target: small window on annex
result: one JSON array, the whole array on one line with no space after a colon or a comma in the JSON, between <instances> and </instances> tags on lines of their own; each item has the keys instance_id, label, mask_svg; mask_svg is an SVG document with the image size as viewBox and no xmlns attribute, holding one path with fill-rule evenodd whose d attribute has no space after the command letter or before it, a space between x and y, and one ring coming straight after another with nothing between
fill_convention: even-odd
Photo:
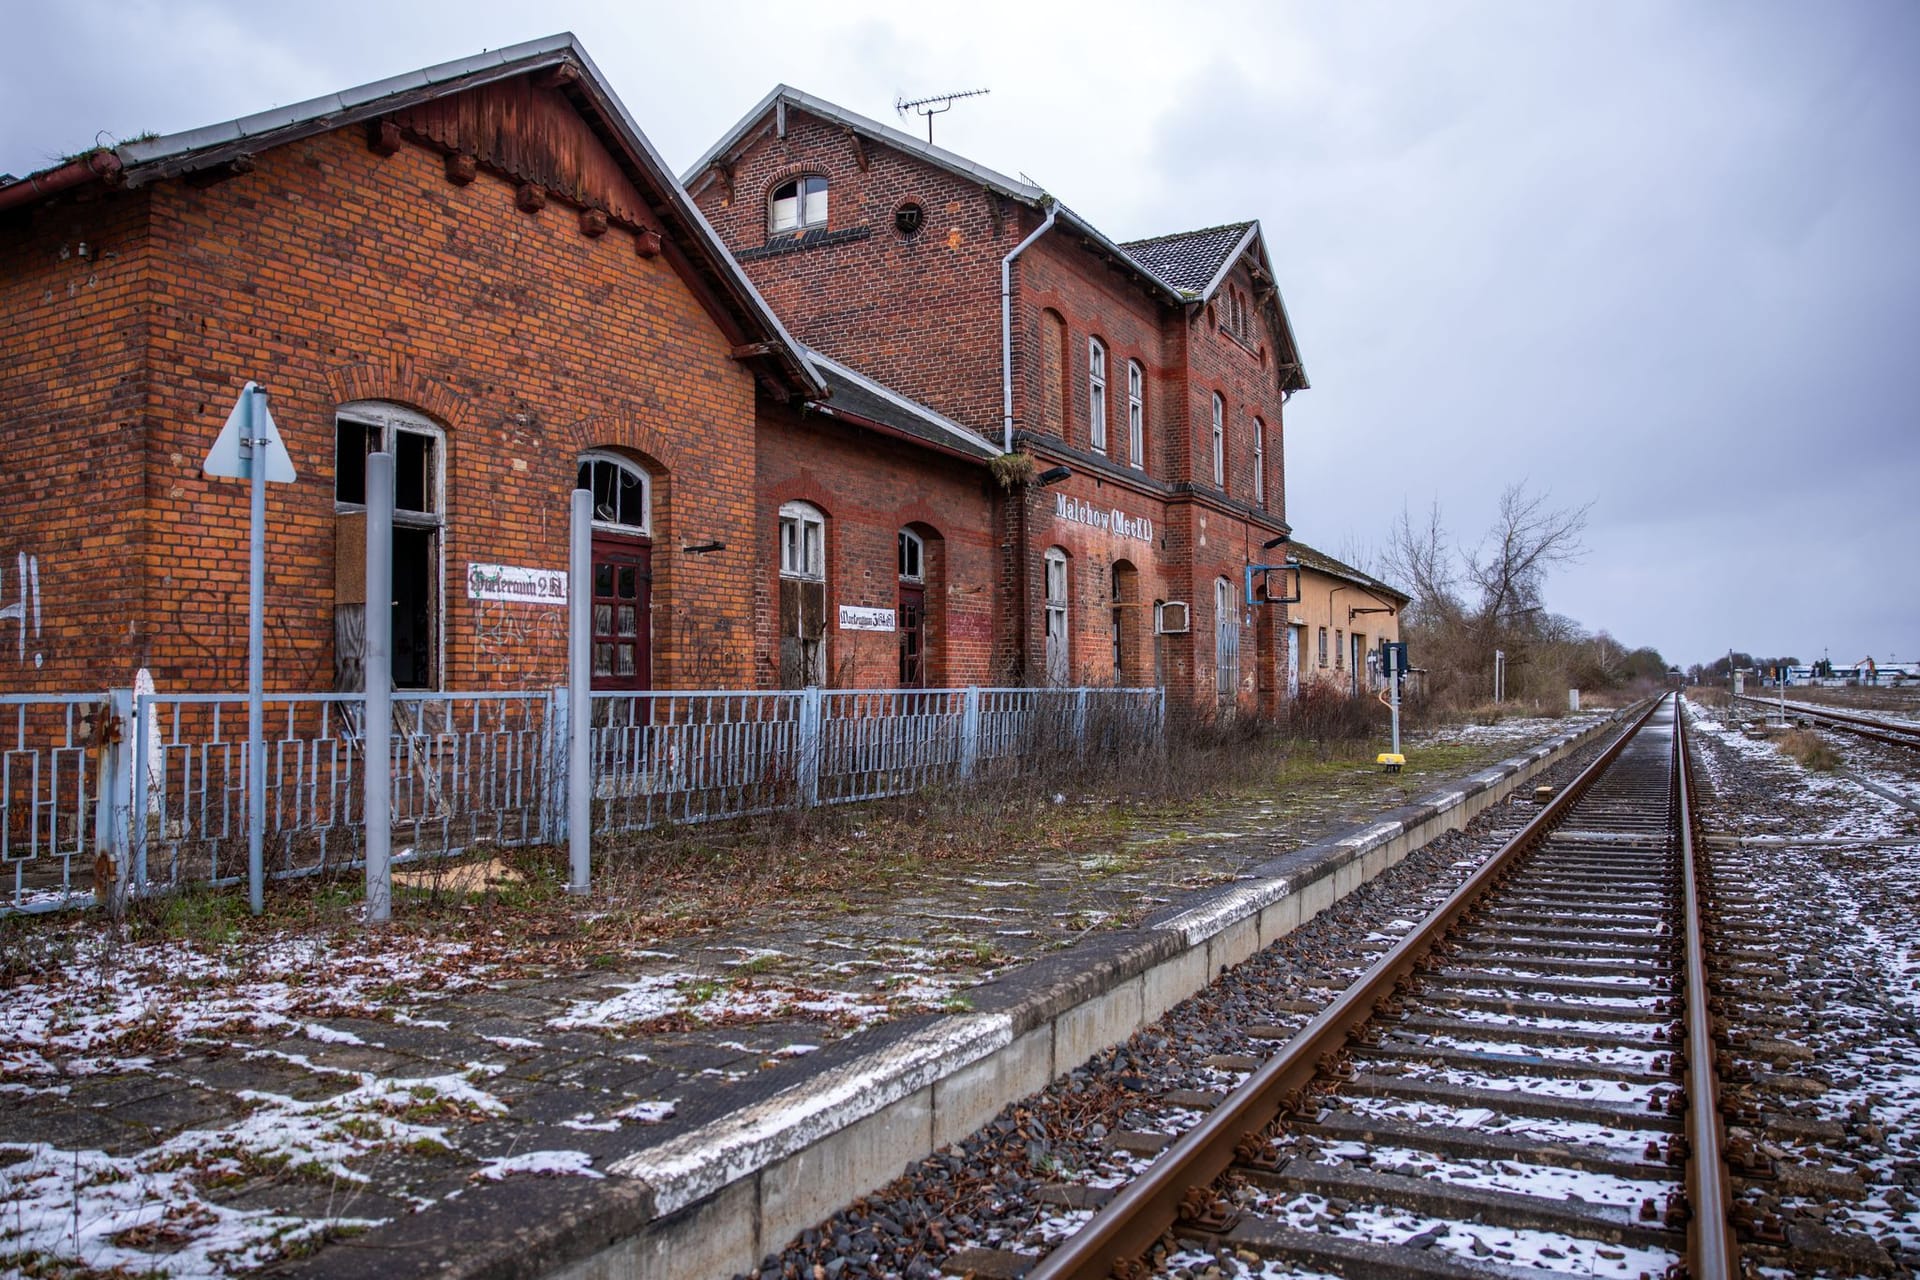
<instances>
[{"instance_id":1,"label":"small window on annex","mask_svg":"<svg viewBox=\"0 0 1920 1280\"><path fill-rule=\"evenodd\" d=\"M828 216L828 184L825 178L817 175L798 178L780 185L774 190L770 204L770 230L775 233L825 226Z\"/></svg>"},{"instance_id":2,"label":"small window on annex","mask_svg":"<svg viewBox=\"0 0 1920 1280\"><path fill-rule=\"evenodd\" d=\"M779 609L780 671L782 687L794 688L825 684L826 674L826 605L824 515L809 503L794 501L783 504L779 511Z\"/></svg>"},{"instance_id":3,"label":"small window on annex","mask_svg":"<svg viewBox=\"0 0 1920 1280\"><path fill-rule=\"evenodd\" d=\"M443 433L436 424L414 410L388 402L360 401L341 406L336 413L335 516L349 532L336 540L336 547L365 546L366 456L383 450L394 456L395 492L392 583L392 685L400 689L438 688L441 611L443 496ZM364 591L356 599L348 586L335 588L336 689L364 689L365 613ZM346 550L337 579L342 585L359 581L362 574L348 563L364 555Z\"/></svg>"},{"instance_id":4,"label":"small window on annex","mask_svg":"<svg viewBox=\"0 0 1920 1280\"><path fill-rule=\"evenodd\" d=\"M651 479L644 470L632 462L613 454L590 453L581 458L576 485L593 493L593 520L595 525L632 533L650 533Z\"/></svg>"}]
</instances>

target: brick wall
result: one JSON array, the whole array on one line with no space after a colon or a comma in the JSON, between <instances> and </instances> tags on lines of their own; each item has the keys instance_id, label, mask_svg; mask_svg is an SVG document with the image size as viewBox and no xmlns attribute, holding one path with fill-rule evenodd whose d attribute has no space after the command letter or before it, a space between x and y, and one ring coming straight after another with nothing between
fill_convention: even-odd
<instances>
[{"instance_id":1,"label":"brick wall","mask_svg":"<svg viewBox=\"0 0 1920 1280\"><path fill-rule=\"evenodd\" d=\"M898 680L898 634L840 629L839 605L896 609L899 597L897 533L909 527L925 539L929 687L991 683L995 636L994 483L984 465L954 459L822 417L763 402L759 429L756 563L750 579L757 618L753 681L762 688L778 685L778 510L785 501L808 501L826 516L827 672L831 686L888 687Z\"/></svg>"},{"instance_id":2,"label":"brick wall","mask_svg":"<svg viewBox=\"0 0 1920 1280\"><path fill-rule=\"evenodd\" d=\"M105 198L92 194L17 212L0 221L0 513L0 692L102 688L143 663L152 638L138 564L148 515L142 465L150 265L147 199L138 194Z\"/></svg>"},{"instance_id":3,"label":"brick wall","mask_svg":"<svg viewBox=\"0 0 1920 1280\"><path fill-rule=\"evenodd\" d=\"M48 526L76 530L80 494L119 574L84 569L109 600L59 622L91 637L55 683L126 683L136 665L150 665L160 688L235 688L244 681L246 485L201 477L200 462L244 380L262 381L301 479L270 491L269 682L277 688L327 689L333 676L334 408L361 398L394 401L428 415L445 431L441 601L444 688L551 685L565 671L560 609L468 601L463 581L470 561L564 569L567 498L581 451L610 446L644 463L655 476L653 653L656 687L748 683L753 676L751 600L738 589L755 566L754 381L668 257L640 258L628 230L584 235L576 209L556 198L533 214L516 208L514 182L483 170L468 186L450 182L442 154L411 141L384 158L353 128L264 151L252 171L205 188L170 180L143 194L106 196L94 214L130 237L145 223L143 266L120 293L86 291L81 274L54 254L80 204L47 206L26 232L4 231L9 298L79 291L85 311L8 307L6 350L42 350L46 359L6 374L6 403L30 410L7 438L17 467L67 507ZM125 491L116 503L77 481L82 459L68 440L83 432L89 452L125 458ZM71 531L43 560L43 590L80 594L62 559ZM111 616L139 630L137 645L92 623ZM724 552L690 557L681 545L725 541ZM144 584L145 610L122 607Z\"/></svg>"}]
</instances>

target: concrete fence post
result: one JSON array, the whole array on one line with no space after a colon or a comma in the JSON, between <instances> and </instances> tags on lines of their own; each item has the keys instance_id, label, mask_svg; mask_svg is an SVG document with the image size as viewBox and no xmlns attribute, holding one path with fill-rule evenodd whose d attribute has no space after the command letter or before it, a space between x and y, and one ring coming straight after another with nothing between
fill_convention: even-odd
<instances>
[{"instance_id":1,"label":"concrete fence post","mask_svg":"<svg viewBox=\"0 0 1920 1280\"><path fill-rule=\"evenodd\" d=\"M569 767L568 750L570 739L568 688L563 685L549 689L543 747L545 754L546 774L542 813L545 840L550 843L560 843L568 838L567 807Z\"/></svg>"},{"instance_id":2,"label":"concrete fence post","mask_svg":"<svg viewBox=\"0 0 1920 1280\"><path fill-rule=\"evenodd\" d=\"M571 497L568 614L569 621L567 795L567 822L570 874L568 893L585 894L590 890L591 806L593 791L591 733L591 600L592 594L591 531L593 496L590 490L574 489Z\"/></svg>"},{"instance_id":3,"label":"concrete fence post","mask_svg":"<svg viewBox=\"0 0 1920 1280\"><path fill-rule=\"evenodd\" d=\"M391 764L392 718L392 546L396 464L391 453L377 452L366 457L365 624L362 743L366 918L369 923L386 923L391 917L391 880L390 867L392 819Z\"/></svg>"},{"instance_id":4,"label":"concrete fence post","mask_svg":"<svg viewBox=\"0 0 1920 1280\"><path fill-rule=\"evenodd\" d=\"M107 879L102 901L116 919L122 915L131 892L128 820L130 816L131 772L127 761L139 754L132 748L137 741L131 721L133 701L132 690L108 690L105 709L111 726L103 726L98 762L94 815L94 840L97 853L104 862Z\"/></svg>"},{"instance_id":5,"label":"concrete fence post","mask_svg":"<svg viewBox=\"0 0 1920 1280\"><path fill-rule=\"evenodd\" d=\"M1073 732L1077 754L1084 757L1088 750L1087 730L1088 712L1088 691L1084 686L1074 690Z\"/></svg>"},{"instance_id":6,"label":"concrete fence post","mask_svg":"<svg viewBox=\"0 0 1920 1280\"><path fill-rule=\"evenodd\" d=\"M807 686L800 694L796 772L797 787L801 806L812 807L818 805L823 733L821 689L817 686Z\"/></svg>"},{"instance_id":7,"label":"concrete fence post","mask_svg":"<svg viewBox=\"0 0 1920 1280\"><path fill-rule=\"evenodd\" d=\"M973 778L978 768L980 741L980 689L976 686L969 686L964 693L961 729L959 773L962 778Z\"/></svg>"}]
</instances>

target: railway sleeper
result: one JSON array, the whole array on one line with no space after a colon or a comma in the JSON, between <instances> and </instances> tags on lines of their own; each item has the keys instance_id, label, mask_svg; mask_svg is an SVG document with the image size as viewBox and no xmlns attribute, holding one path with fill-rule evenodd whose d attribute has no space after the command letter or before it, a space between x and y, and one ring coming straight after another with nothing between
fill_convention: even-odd
<instances>
[{"instance_id":1,"label":"railway sleeper","mask_svg":"<svg viewBox=\"0 0 1920 1280\"><path fill-rule=\"evenodd\" d=\"M1298 1156L1273 1174L1247 1170L1241 1174L1249 1183L1276 1191L1371 1204L1382 1208L1513 1229L1549 1231L1612 1243L1682 1251L1685 1243L1684 1233L1655 1220L1642 1220L1635 1209L1564 1199L1550 1199L1518 1192L1453 1184L1423 1177L1326 1164Z\"/></svg>"},{"instance_id":2,"label":"railway sleeper","mask_svg":"<svg viewBox=\"0 0 1920 1280\"><path fill-rule=\"evenodd\" d=\"M1469 1260L1439 1249L1411 1250L1402 1246L1302 1230L1266 1217L1249 1215L1219 1240L1222 1245L1336 1274L1380 1280L1539 1280L1542 1271L1491 1261Z\"/></svg>"},{"instance_id":3,"label":"railway sleeper","mask_svg":"<svg viewBox=\"0 0 1920 1280\"><path fill-rule=\"evenodd\" d=\"M1430 987L1460 989L1516 988L1588 997L1630 999L1649 1002L1671 995L1672 980L1656 978L1653 983L1604 983L1554 976L1548 973L1490 971L1448 968L1437 970L1423 977ZM1589 1016L1597 1021L1605 1019L1611 1006L1588 1004Z\"/></svg>"},{"instance_id":4,"label":"railway sleeper","mask_svg":"<svg viewBox=\"0 0 1920 1280\"><path fill-rule=\"evenodd\" d=\"M1586 1002L1476 993L1470 990L1430 990L1423 993L1423 1003L1432 1006L1469 1009L1514 1015L1573 1020L1602 1020L1610 1022L1636 1022L1665 1023L1671 1021L1672 1013L1665 999L1647 1005L1597 1006Z\"/></svg>"},{"instance_id":5,"label":"railway sleeper","mask_svg":"<svg viewBox=\"0 0 1920 1280\"><path fill-rule=\"evenodd\" d=\"M1616 1064L1595 1063L1539 1055L1469 1050L1437 1043L1415 1044L1384 1037L1364 1049L1365 1057L1439 1066L1450 1066L1520 1078L1533 1077L1597 1080L1642 1085L1672 1084L1674 1078L1666 1072L1640 1071Z\"/></svg>"},{"instance_id":6,"label":"railway sleeper","mask_svg":"<svg viewBox=\"0 0 1920 1280\"><path fill-rule=\"evenodd\" d=\"M1335 1110L1316 1122L1289 1124L1288 1134L1325 1142L1360 1142L1370 1145L1391 1145L1468 1159L1502 1160L1608 1174L1619 1178L1671 1182L1675 1176L1673 1167L1662 1157L1652 1160L1626 1158L1614 1149L1575 1143L1551 1142L1480 1129L1423 1125L1388 1117L1362 1116L1352 1112Z\"/></svg>"},{"instance_id":7,"label":"railway sleeper","mask_svg":"<svg viewBox=\"0 0 1920 1280\"><path fill-rule=\"evenodd\" d=\"M1604 1100L1489 1088L1398 1076L1388 1077L1361 1072L1341 1085L1346 1094L1417 1105L1424 1103L1467 1109L1487 1109L1499 1115L1580 1121L1632 1131L1680 1132L1684 1127L1681 1116L1670 1114L1664 1106L1656 1112L1644 1104L1612 1103Z\"/></svg>"},{"instance_id":8,"label":"railway sleeper","mask_svg":"<svg viewBox=\"0 0 1920 1280\"><path fill-rule=\"evenodd\" d=\"M1470 952L1484 963L1527 962L1547 964L1573 971L1621 972L1623 961L1631 961L1636 972L1654 972L1666 975L1676 970L1670 950L1656 947L1634 948L1612 945L1588 947L1573 943L1539 944L1493 940L1471 940L1462 943L1460 950Z\"/></svg>"},{"instance_id":9,"label":"railway sleeper","mask_svg":"<svg viewBox=\"0 0 1920 1280\"><path fill-rule=\"evenodd\" d=\"M1406 1014L1399 1020L1401 1030L1427 1034L1489 1039L1557 1046L1634 1049L1655 1053L1671 1052L1671 1046L1663 1028L1653 1028L1654 1034L1641 1035L1622 1032L1606 1032L1581 1028L1539 1027L1517 1022L1492 1022L1449 1018L1425 1014Z\"/></svg>"}]
</instances>

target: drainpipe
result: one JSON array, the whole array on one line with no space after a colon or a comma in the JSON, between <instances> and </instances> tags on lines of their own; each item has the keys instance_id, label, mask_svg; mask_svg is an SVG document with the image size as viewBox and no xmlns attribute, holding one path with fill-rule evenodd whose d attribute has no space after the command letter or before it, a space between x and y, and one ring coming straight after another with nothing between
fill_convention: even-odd
<instances>
[{"instance_id":1,"label":"drainpipe","mask_svg":"<svg viewBox=\"0 0 1920 1280\"><path fill-rule=\"evenodd\" d=\"M1014 259L1052 227L1059 211L1058 202L1052 202L1042 223L1003 258L1001 265L1001 290L1003 413L1003 454L1013 452L1014 423L1011 354L1011 270ZM1009 500L1019 502L1016 538L1015 657L1017 677L1024 682L1027 676L1029 639L1028 614L1030 603L1028 597L1026 495L1024 487L1018 492L1008 489Z\"/></svg>"},{"instance_id":2,"label":"drainpipe","mask_svg":"<svg viewBox=\"0 0 1920 1280\"><path fill-rule=\"evenodd\" d=\"M1013 410L1013 383L1011 363L1011 271L1014 260L1028 247L1048 231L1055 222L1059 209L1057 202L1050 204L1045 218L1039 227L1017 245L1003 258L1001 266L1001 292L1003 399L1003 453L1013 452L1014 417Z\"/></svg>"},{"instance_id":3,"label":"drainpipe","mask_svg":"<svg viewBox=\"0 0 1920 1280\"><path fill-rule=\"evenodd\" d=\"M0 212L50 196L64 190L96 179L109 180L121 171L121 162L111 151L96 151L42 174L29 176L0 189Z\"/></svg>"}]
</instances>

